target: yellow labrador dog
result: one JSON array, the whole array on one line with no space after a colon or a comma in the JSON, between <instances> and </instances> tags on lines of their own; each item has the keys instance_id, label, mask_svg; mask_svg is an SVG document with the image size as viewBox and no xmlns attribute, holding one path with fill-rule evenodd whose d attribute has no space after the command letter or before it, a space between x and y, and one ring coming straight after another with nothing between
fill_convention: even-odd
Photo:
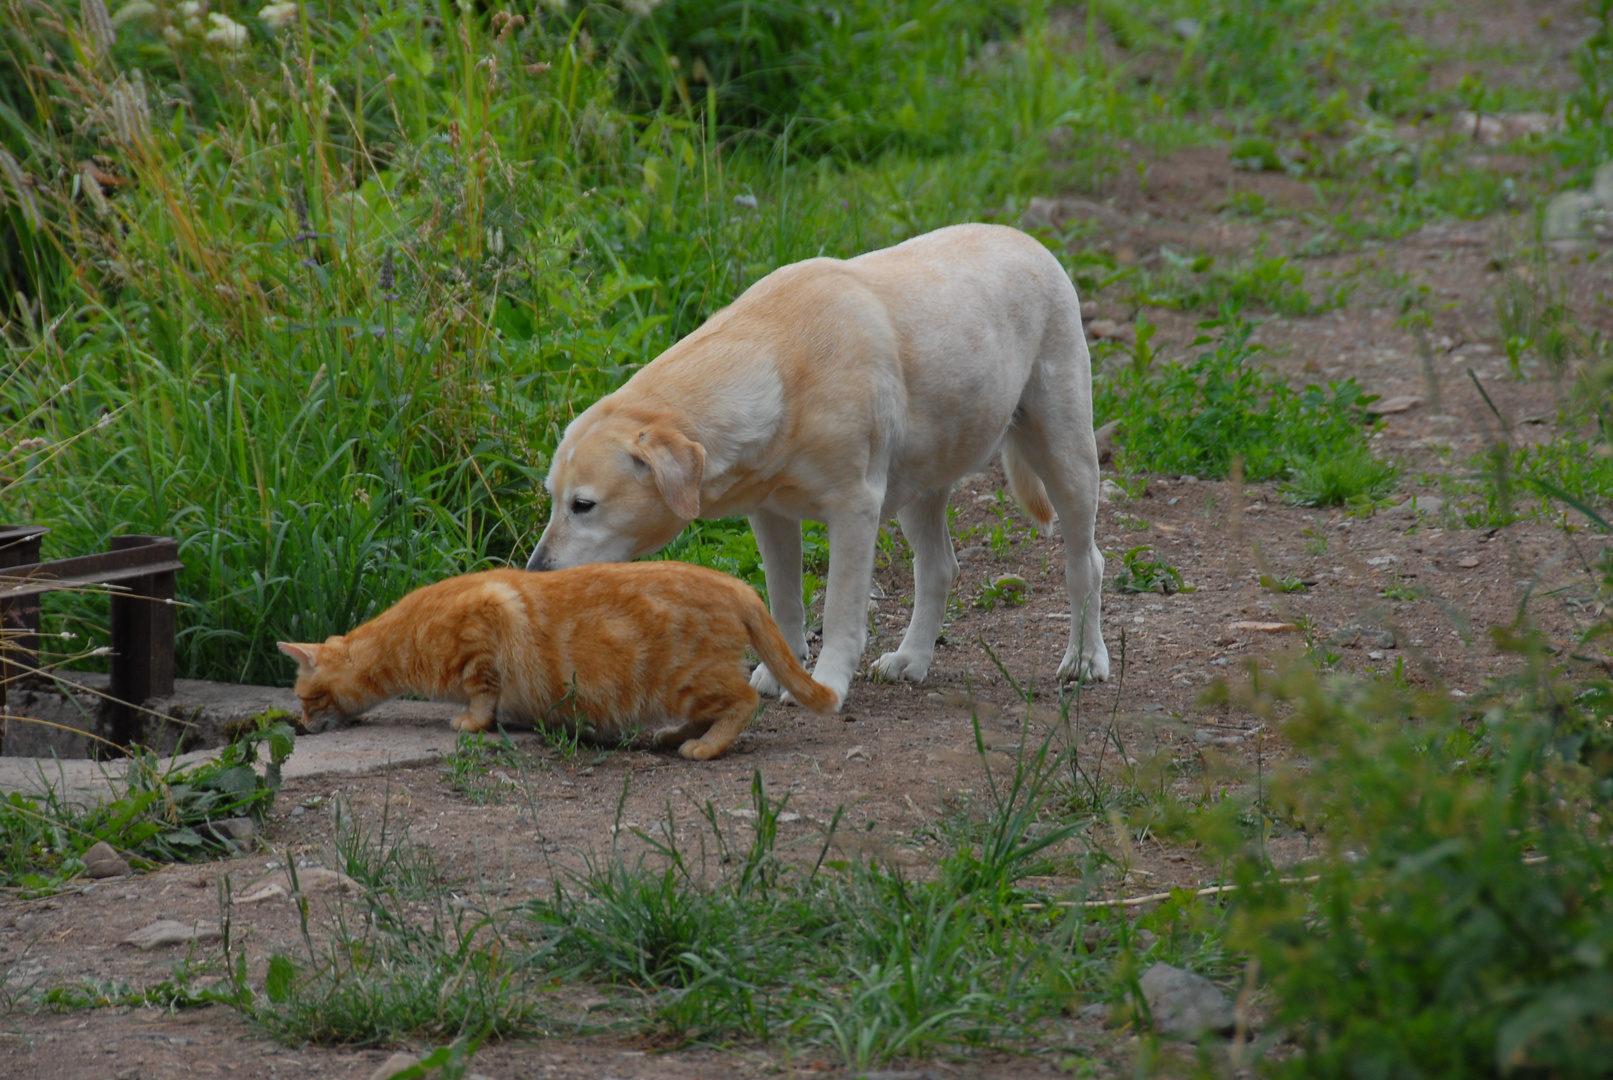
<instances>
[{"instance_id":1,"label":"yellow labrador dog","mask_svg":"<svg viewBox=\"0 0 1613 1080\"><path fill-rule=\"evenodd\" d=\"M1098 619L1103 561L1094 539L1100 464L1092 424L1090 364L1076 292L1059 263L1040 243L1012 228L975 224L944 228L847 261L819 257L777 269L574 420L566 431L546 480L554 510L527 568L536 571L634 559L662 548L692 519L748 514L762 555L773 615L797 657L808 659L801 577L803 518L826 523L830 550L822 648L813 677L844 698L866 645L866 618L879 524L895 515L915 555L916 596L912 617L899 647L872 664L875 677L921 682L928 672L958 567L948 533L945 510L951 486L1001 453L1014 494L1034 519L1048 526L1057 512L1064 538L1072 628L1058 677L1108 678L1109 662ZM776 678L763 665L751 679L763 693L780 693Z\"/></svg>"}]
</instances>

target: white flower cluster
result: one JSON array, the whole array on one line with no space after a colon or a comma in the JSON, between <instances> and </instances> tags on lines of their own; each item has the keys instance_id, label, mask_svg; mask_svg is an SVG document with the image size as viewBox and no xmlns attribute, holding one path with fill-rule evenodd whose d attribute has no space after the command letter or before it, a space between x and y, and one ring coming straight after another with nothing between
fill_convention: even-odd
<instances>
[{"instance_id":1,"label":"white flower cluster","mask_svg":"<svg viewBox=\"0 0 1613 1080\"><path fill-rule=\"evenodd\" d=\"M205 0L184 0L176 9L181 25L170 25L163 31L170 42L177 43L183 40L187 34L199 35L207 42L221 47L228 53L240 53L246 49L251 38L246 27L221 13L207 11Z\"/></svg>"},{"instance_id":2,"label":"white flower cluster","mask_svg":"<svg viewBox=\"0 0 1613 1080\"><path fill-rule=\"evenodd\" d=\"M281 2L267 5L258 11L258 18L272 31L279 31L296 22L299 14L299 5L294 2Z\"/></svg>"},{"instance_id":3,"label":"white flower cluster","mask_svg":"<svg viewBox=\"0 0 1613 1080\"><path fill-rule=\"evenodd\" d=\"M660 5L663 0L623 0L623 8L632 16L642 19L649 18Z\"/></svg>"}]
</instances>

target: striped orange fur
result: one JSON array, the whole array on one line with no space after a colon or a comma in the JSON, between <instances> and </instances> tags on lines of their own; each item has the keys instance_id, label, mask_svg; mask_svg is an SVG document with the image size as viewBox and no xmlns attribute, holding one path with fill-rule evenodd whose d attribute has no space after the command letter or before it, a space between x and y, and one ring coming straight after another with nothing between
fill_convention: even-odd
<instances>
[{"instance_id":1,"label":"striped orange fur","mask_svg":"<svg viewBox=\"0 0 1613 1080\"><path fill-rule=\"evenodd\" d=\"M496 570L460 576L420 588L371 621L321 644L279 643L280 650L300 663L296 688L308 729L317 731L406 691L468 706L452 723L457 730L484 731L496 723L570 728L609 742L664 723L653 739L658 746L678 745L683 757L704 761L724 753L750 721L760 701L741 663L750 644L798 702L817 713L833 712L841 704L836 692L812 680L795 657L759 597L747 584L715 571L676 562L589 565L551 572Z\"/></svg>"}]
</instances>

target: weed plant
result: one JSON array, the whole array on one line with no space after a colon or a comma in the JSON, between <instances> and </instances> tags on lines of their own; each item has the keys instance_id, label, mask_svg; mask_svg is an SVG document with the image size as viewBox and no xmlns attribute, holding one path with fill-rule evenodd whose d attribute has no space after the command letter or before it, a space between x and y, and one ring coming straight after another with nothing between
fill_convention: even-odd
<instances>
[{"instance_id":1,"label":"weed plant","mask_svg":"<svg viewBox=\"0 0 1613 1080\"><path fill-rule=\"evenodd\" d=\"M1607 719L1597 704L1577 704L1557 683L1538 639L1513 638L1526 657L1525 674L1478 710L1438 694L1413 696L1387 679L1376 687L1319 677L1303 663L1276 677L1256 675L1245 704L1266 715L1293 709L1284 729L1306 761L1305 772L1286 772L1273 780L1275 810L1321 840L1326 854L1314 863L1315 885L1283 885L1248 847L1236 875L1243 889L1228 944L1251 955L1276 996L1278 1023L1288 1024L1305 1054L1274 1071L1297 1076L1356 1076L1366 1067L1388 1074L1484 1075L1535 1069L1566 1076L1604 1075L1608 1054L1608 946L1613 920L1605 897L1613 875L1602 814L1610 791Z\"/></svg>"},{"instance_id":2,"label":"weed plant","mask_svg":"<svg viewBox=\"0 0 1613 1080\"><path fill-rule=\"evenodd\" d=\"M263 823L281 783L280 768L293 750L294 733L287 723L265 716L212 759L184 769L163 763L153 751L134 747L121 775L107 778L115 797L87 805L73 800L64 782L56 785L41 765L44 794L35 798L14 791L0 801L0 887L45 894L61 887L84 871L83 854L101 841L142 863L203 860L237 852L232 836L211 827L214 822L244 816ZM266 754L263 776L257 772L260 750Z\"/></svg>"},{"instance_id":3,"label":"weed plant","mask_svg":"<svg viewBox=\"0 0 1613 1080\"><path fill-rule=\"evenodd\" d=\"M1190 474L1205 478L1226 477L1234 458L1243 458L1246 477L1252 481L1284 476L1312 460L1364 454L1373 419L1368 409L1375 396L1363 393L1353 379L1296 392L1253 362L1260 348L1248 342L1253 327L1234 312L1200 325L1220 332L1218 337L1200 336L1191 347L1203 350L1190 362L1121 366L1095 382L1095 411L1102 420L1119 419L1125 468L1172 475Z\"/></svg>"}]
</instances>

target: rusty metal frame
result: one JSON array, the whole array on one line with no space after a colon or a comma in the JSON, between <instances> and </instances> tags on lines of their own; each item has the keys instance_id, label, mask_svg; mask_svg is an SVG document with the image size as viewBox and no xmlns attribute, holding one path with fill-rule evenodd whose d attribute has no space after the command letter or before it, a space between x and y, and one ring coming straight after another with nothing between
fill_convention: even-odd
<instances>
[{"instance_id":1,"label":"rusty metal frame","mask_svg":"<svg viewBox=\"0 0 1613 1080\"><path fill-rule=\"evenodd\" d=\"M0 628L0 710L6 703L6 684L17 676L39 668L39 596L52 591L107 588L111 593L110 631L112 652L107 706L111 742L126 746L140 730L139 709L148 698L172 695L174 683L175 573L182 568L175 539L133 534L112 538L110 552L46 562L39 561L40 541L50 530L38 527L0 526Z\"/></svg>"}]
</instances>

